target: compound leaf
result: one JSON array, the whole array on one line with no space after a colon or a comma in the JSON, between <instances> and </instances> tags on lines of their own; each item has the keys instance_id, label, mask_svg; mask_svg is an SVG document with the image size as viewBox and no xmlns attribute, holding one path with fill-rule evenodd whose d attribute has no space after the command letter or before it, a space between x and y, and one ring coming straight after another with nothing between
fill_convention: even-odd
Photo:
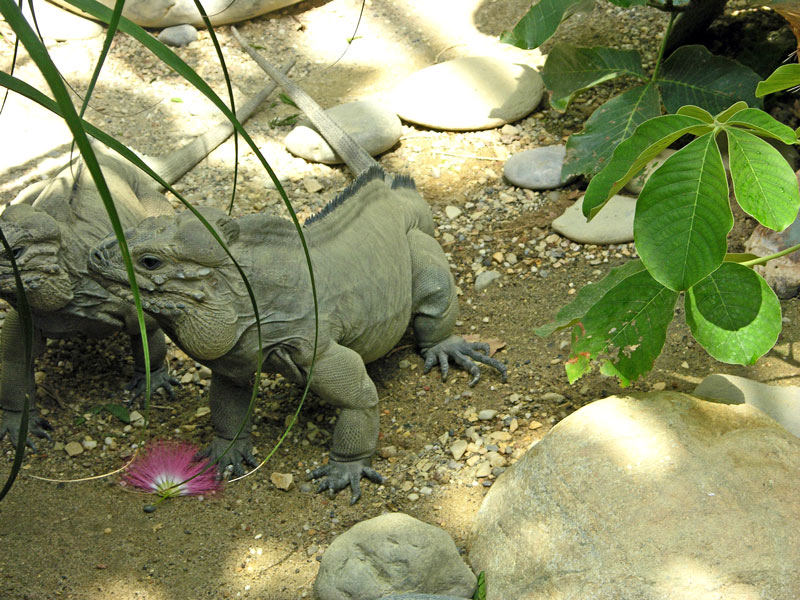
<instances>
[{"instance_id":1,"label":"compound leaf","mask_svg":"<svg viewBox=\"0 0 800 600\"><path fill-rule=\"evenodd\" d=\"M726 122L730 125L735 125L739 127L747 129L760 136L773 138L789 145L797 143L797 137L794 131L789 127L781 123L765 112L759 109L751 108L747 108L737 112Z\"/></svg>"}]
</instances>

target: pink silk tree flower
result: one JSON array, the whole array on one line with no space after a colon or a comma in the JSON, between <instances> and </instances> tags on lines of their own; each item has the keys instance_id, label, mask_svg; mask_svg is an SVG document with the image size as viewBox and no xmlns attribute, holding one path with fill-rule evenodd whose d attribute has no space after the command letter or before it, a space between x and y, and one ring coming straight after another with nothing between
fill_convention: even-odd
<instances>
[{"instance_id":1,"label":"pink silk tree flower","mask_svg":"<svg viewBox=\"0 0 800 600\"><path fill-rule=\"evenodd\" d=\"M217 469L206 459L195 459L198 448L187 442L157 440L150 443L130 465L122 479L122 484L138 488L165 498L186 495L210 494L220 490L222 486L217 477Z\"/></svg>"}]
</instances>

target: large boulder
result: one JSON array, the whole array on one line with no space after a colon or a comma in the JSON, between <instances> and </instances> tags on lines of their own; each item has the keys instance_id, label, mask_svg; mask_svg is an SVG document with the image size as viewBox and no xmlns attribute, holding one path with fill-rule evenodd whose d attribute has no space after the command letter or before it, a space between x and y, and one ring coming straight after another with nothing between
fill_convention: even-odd
<instances>
[{"instance_id":1,"label":"large boulder","mask_svg":"<svg viewBox=\"0 0 800 600\"><path fill-rule=\"evenodd\" d=\"M727 600L794 600L800 596L800 534L800 441L752 406L716 404L675 392L612 397L592 403L560 422L493 485L478 512L469 558L475 572L486 571L487 599L543 600L566 599Z\"/></svg>"},{"instance_id":2,"label":"large boulder","mask_svg":"<svg viewBox=\"0 0 800 600\"><path fill-rule=\"evenodd\" d=\"M126 0L122 15L142 27L160 28L184 24L204 27L204 24L193 0ZM301 0L203 0L202 5L213 26L243 21L296 3ZM74 7L63 0L52 0L53 2L73 11ZM103 4L113 9L116 0L98 0Z\"/></svg>"},{"instance_id":3,"label":"large boulder","mask_svg":"<svg viewBox=\"0 0 800 600\"><path fill-rule=\"evenodd\" d=\"M392 594L418 593L433 596L437 594L462 598L471 598L476 585L476 578L462 559L451 537L443 530L402 513L388 513L357 524L336 538L322 556L319 571L314 584L315 595L320 600L377 600Z\"/></svg>"}]
</instances>

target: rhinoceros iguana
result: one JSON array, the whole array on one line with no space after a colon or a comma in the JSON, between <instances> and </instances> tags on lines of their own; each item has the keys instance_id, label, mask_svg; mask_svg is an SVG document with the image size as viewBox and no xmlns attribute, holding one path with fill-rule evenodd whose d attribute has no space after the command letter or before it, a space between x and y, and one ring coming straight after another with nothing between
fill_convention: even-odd
<instances>
[{"instance_id":1,"label":"rhinoceros iguana","mask_svg":"<svg viewBox=\"0 0 800 600\"><path fill-rule=\"evenodd\" d=\"M101 338L121 330L130 334L134 360L134 377L127 387L135 397L143 393L145 385L145 363L135 309L131 303L107 291L88 276L87 265L88 252L111 232L111 225L96 187L82 160L76 158L53 178L28 186L0 216L0 226L12 250L34 318L34 357L43 351L45 338L71 337L79 333ZM0 439L7 435L16 445L25 395L30 398L29 435L49 438L47 421L40 417L34 407L34 373L25 367L22 326L18 313L13 308L6 316L0 337L0 406L3 410ZM95 149L123 226L131 227L147 216L173 213L171 206L155 182L133 165L95 144ZM146 162L169 184L174 183L228 137L234 129L225 120L176 151L161 157L147 158ZM166 347L163 333L151 317L146 317L152 390L163 388L170 394L177 381L169 375L165 360ZM16 307L16 287L10 260L0 248L0 296ZM237 111L241 121L248 118L275 88L274 84L265 87ZM36 446L29 436L26 443L35 450Z\"/></svg>"},{"instance_id":2,"label":"rhinoceros iguana","mask_svg":"<svg viewBox=\"0 0 800 600\"><path fill-rule=\"evenodd\" d=\"M270 66L266 68L357 176L354 182L323 209L304 223L303 232L310 252L319 303L319 341L309 387L314 393L341 409L335 426L328 464L310 473L313 478L323 478L318 490L338 491L350 485L353 503L360 497L360 477L383 481L370 464L377 443L379 422L377 390L364 365L389 353L411 323L428 371L438 362L445 377L450 358L471 373L473 385L481 375L473 359L491 365L506 376L506 366L485 354L489 345L468 342L452 333L457 316L456 288L445 255L434 238L431 211L408 176L389 177L359 145L328 118L308 95ZM243 472L241 463L255 464L250 445L248 411L254 371L279 372L297 383L304 384L314 359L315 315L309 276L301 243L290 220L257 213L232 220L219 211L206 210L205 217L213 224L247 276L258 304L265 363L257 364L258 341L255 316L251 302L233 262L191 213L145 219L127 237L139 284L152 316L186 353L212 370L210 393L211 419L216 435L205 454L219 459L219 467L232 466L235 473ZM110 238L90 254L90 269L115 293L126 294L126 275L116 241ZM242 435L231 445L243 422Z\"/></svg>"}]
</instances>

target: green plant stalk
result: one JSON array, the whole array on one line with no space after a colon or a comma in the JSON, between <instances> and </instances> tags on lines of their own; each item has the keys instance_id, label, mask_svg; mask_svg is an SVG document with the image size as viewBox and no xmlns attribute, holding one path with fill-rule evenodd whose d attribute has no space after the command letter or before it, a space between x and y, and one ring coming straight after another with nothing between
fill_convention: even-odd
<instances>
[{"instance_id":1,"label":"green plant stalk","mask_svg":"<svg viewBox=\"0 0 800 600\"><path fill-rule=\"evenodd\" d=\"M800 250L800 244L787 248L777 253L767 256L739 263L743 266L747 266L747 267L764 264L771 260L776 259L799 250Z\"/></svg>"},{"instance_id":2,"label":"green plant stalk","mask_svg":"<svg viewBox=\"0 0 800 600\"><path fill-rule=\"evenodd\" d=\"M654 83L659 75L660 69L664 59L664 55L666 48L667 42L677 14L676 12L670 12L670 15L667 27L664 33L656 60L654 69L650 81Z\"/></svg>"}]
</instances>

